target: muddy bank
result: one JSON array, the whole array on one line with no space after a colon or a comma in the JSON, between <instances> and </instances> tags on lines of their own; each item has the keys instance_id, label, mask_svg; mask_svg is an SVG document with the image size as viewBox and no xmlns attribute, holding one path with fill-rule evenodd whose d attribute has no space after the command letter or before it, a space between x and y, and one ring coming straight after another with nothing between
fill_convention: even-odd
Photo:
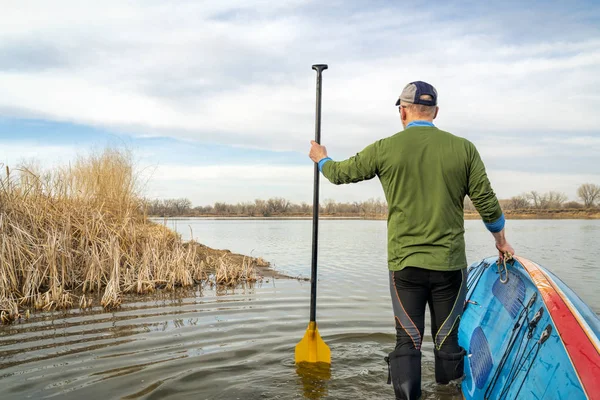
<instances>
[{"instance_id":1,"label":"muddy bank","mask_svg":"<svg viewBox=\"0 0 600 400\"><path fill-rule=\"evenodd\" d=\"M213 249L205 245L194 242L188 242L185 246L195 246L200 254L202 254L204 259L217 258L224 258L228 259L230 263L238 268L242 268L245 263L249 263L251 268L254 270L257 280L261 280L265 278L296 279L297 278L283 274L272 268L269 262L260 257L256 258L240 254L233 253L229 250L225 249Z\"/></svg>"}]
</instances>

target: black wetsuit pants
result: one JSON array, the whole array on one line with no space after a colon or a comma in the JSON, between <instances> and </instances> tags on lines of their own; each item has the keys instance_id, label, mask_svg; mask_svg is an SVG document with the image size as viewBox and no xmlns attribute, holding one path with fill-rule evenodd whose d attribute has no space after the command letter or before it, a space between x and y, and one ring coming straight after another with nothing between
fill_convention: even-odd
<instances>
[{"instance_id":1,"label":"black wetsuit pants","mask_svg":"<svg viewBox=\"0 0 600 400\"><path fill-rule=\"evenodd\" d=\"M466 284L467 274L466 269L454 271L437 271L413 267L407 267L399 271L390 271L390 289L395 317L396 333L396 348L389 356L390 373L397 399L411 399L420 397L421 352L425 323L425 306L429 305L435 357L435 374L437 383L447 383L451 380L462 377L464 364L464 350L458 345L458 327L466 296Z\"/></svg>"}]
</instances>

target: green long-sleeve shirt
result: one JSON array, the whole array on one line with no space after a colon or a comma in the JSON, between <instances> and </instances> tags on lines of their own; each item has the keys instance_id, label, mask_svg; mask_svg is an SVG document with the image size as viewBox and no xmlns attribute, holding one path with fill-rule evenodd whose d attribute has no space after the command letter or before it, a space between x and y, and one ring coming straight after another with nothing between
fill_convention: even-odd
<instances>
[{"instance_id":1,"label":"green long-sleeve shirt","mask_svg":"<svg viewBox=\"0 0 600 400\"><path fill-rule=\"evenodd\" d=\"M467 140L434 127L424 126L414 126L370 145L351 158L340 162L328 161L322 166L323 175L334 184L353 183L379 176L388 204L388 266L390 270L400 270L408 266L437 270L457 270L467 266L464 237L464 197L468 195L485 223L491 223L502 217L502 210L488 180L484 165L475 146Z\"/></svg>"}]
</instances>

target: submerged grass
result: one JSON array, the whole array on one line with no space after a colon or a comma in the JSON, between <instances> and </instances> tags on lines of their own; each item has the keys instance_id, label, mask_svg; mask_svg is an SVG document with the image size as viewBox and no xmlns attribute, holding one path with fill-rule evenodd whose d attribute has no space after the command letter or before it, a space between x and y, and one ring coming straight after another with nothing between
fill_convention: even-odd
<instances>
[{"instance_id":1,"label":"submerged grass","mask_svg":"<svg viewBox=\"0 0 600 400\"><path fill-rule=\"evenodd\" d=\"M101 295L100 304L106 308L119 307L124 293L150 293L158 288L167 289L207 282L218 285L234 285L243 281L252 282L257 280L256 266L268 265L259 259L236 256L226 252L218 252L194 242L183 242L178 234L148 220L142 208L131 156L127 151L108 149L101 153L78 159L73 165L44 172L30 166L22 166L12 172L7 166L0 177L0 314L2 323L9 323L28 314L24 309L50 310L74 307L90 308Z\"/></svg>"}]
</instances>

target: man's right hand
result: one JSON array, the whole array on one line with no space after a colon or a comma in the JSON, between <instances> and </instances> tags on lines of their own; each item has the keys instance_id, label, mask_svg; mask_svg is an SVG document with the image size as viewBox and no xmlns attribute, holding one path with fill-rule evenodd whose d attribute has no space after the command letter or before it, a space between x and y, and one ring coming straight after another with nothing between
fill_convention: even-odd
<instances>
[{"instance_id":1,"label":"man's right hand","mask_svg":"<svg viewBox=\"0 0 600 400\"><path fill-rule=\"evenodd\" d=\"M515 251L511 245L505 240L504 240L500 242L496 241L496 247L498 250L500 259L503 260L506 255L510 255L510 257L514 256L515 252Z\"/></svg>"},{"instance_id":2,"label":"man's right hand","mask_svg":"<svg viewBox=\"0 0 600 400\"><path fill-rule=\"evenodd\" d=\"M503 260L506 254L512 257L515 253L513 247L508 243L505 237L505 230L503 229L499 232L492 233L495 239L496 245L497 250L498 248L500 260Z\"/></svg>"}]
</instances>

